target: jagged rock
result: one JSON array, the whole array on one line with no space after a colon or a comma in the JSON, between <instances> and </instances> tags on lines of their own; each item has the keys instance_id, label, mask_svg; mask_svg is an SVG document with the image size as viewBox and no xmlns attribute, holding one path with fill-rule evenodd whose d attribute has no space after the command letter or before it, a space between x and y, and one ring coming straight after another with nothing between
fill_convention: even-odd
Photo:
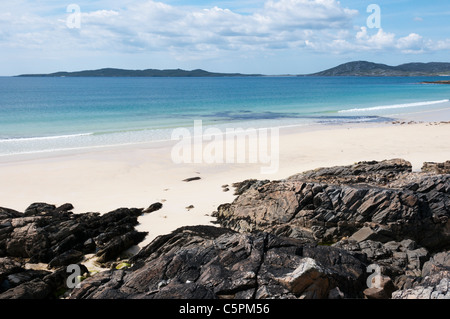
<instances>
[{"instance_id":1,"label":"jagged rock","mask_svg":"<svg viewBox=\"0 0 450 319\"><path fill-rule=\"evenodd\" d=\"M8 277L11 275L25 271L22 264L19 262L15 260L8 257L2 257L4 258L0 258L0 293L4 292L5 291L11 287L10 282L9 284Z\"/></svg>"},{"instance_id":2,"label":"jagged rock","mask_svg":"<svg viewBox=\"0 0 450 319\"><path fill-rule=\"evenodd\" d=\"M121 208L103 215L97 213L73 214L71 204L57 206L45 203L33 203L23 213L0 207L0 298L56 298L60 291L66 290L66 265L79 262L85 254L96 254L98 260L112 266L107 270L86 279L71 293L73 299L162 298L333 298L450 298L449 274L450 270L450 176L446 170L446 163L425 163L422 172L411 172L411 163L397 159L382 162L361 162L354 165L319 169L295 175L285 180L269 181L247 180L233 185L238 196L232 203L220 205L214 215L222 227L202 226L183 227L170 234L158 237L127 261L127 267L113 267L119 262L115 260L126 249L142 240L147 233L136 232L137 219L142 213L160 209L163 204L155 203L145 210ZM380 285L367 285L368 266L375 264L381 269ZM25 262L50 264L47 270L25 269ZM81 264L82 273L88 271Z\"/></svg>"},{"instance_id":3,"label":"jagged rock","mask_svg":"<svg viewBox=\"0 0 450 319\"><path fill-rule=\"evenodd\" d=\"M42 270L25 270L9 275L7 279L3 281L3 285L8 286L7 289L0 290L0 299L54 299L59 297L58 295L63 291L67 290L66 282L69 274L66 272L66 268L62 267L51 272ZM83 265L78 264L82 273L87 272L87 268Z\"/></svg>"},{"instance_id":4,"label":"jagged rock","mask_svg":"<svg viewBox=\"0 0 450 319\"><path fill-rule=\"evenodd\" d=\"M43 203L36 203L29 206L23 214L10 209L0 208L0 281L0 298L47 298L52 297L55 289L60 289L66 275L64 266L80 262L85 254L97 252L100 262L107 262L117 257L125 250L143 240L147 232L138 232L133 228L138 223L136 218L142 214L142 210L123 208L101 215L97 213L74 214L70 211L74 208L71 204L65 204L58 207L54 205ZM50 269L62 267L61 271L53 273L53 277L47 272L27 270L17 260L26 261L30 263L47 263Z\"/></svg>"},{"instance_id":5,"label":"jagged rock","mask_svg":"<svg viewBox=\"0 0 450 319\"><path fill-rule=\"evenodd\" d=\"M220 225L241 232L266 231L279 235L297 238L306 238L325 243L338 241L342 238L352 236L360 241L371 239L383 242L400 241L406 238L414 239L420 246L436 251L450 247L450 175L432 175L420 173L412 173L410 164L402 159L379 162L364 162L351 166L327 168L296 175L286 180L276 181L246 181L240 189L240 194L232 203L220 205L214 215Z\"/></svg>"},{"instance_id":6,"label":"jagged rock","mask_svg":"<svg viewBox=\"0 0 450 319\"><path fill-rule=\"evenodd\" d=\"M161 236L156 239L130 260L134 266L124 270L114 270L91 277L82 282L80 288L73 291L71 298L77 299L104 298L262 298L326 298L337 291L349 298L360 296L365 280L365 268L361 262L344 251L336 248L310 245L301 240L278 237L267 233L243 234L220 228L209 226L182 227L169 235Z\"/></svg>"},{"instance_id":7,"label":"jagged rock","mask_svg":"<svg viewBox=\"0 0 450 319\"><path fill-rule=\"evenodd\" d=\"M52 268L56 268L60 266L66 266L71 264L75 264L83 259L84 254L81 252L77 250L71 249L67 251L66 251L52 259L49 263L49 267Z\"/></svg>"},{"instance_id":8,"label":"jagged rock","mask_svg":"<svg viewBox=\"0 0 450 319\"><path fill-rule=\"evenodd\" d=\"M20 285L10 289L0 295L0 299L46 299L51 295L52 291L50 287L41 279L34 279L24 283Z\"/></svg>"},{"instance_id":9,"label":"jagged rock","mask_svg":"<svg viewBox=\"0 0 450 319\"><path fill-rule=\"evenodd\" d=\"M421 277L410 283L410 287L395 291L392 295L392 299L450 299L450 251L445 251L434 255L431 259L424 264L422 271Z\"/></svg>"},{"instance_id":10,"label":"jagged rock","mask_svg":"<svg viewBox=\"0 0 450 319\"><path fill-rule=\"evenodd\" d=\"M428 162L423 163L422 169L421 167L422 172L430 172L438 174L450 174L450 161L447 161L442 163Z\"/></svg>"},{"instance_id":11,"label":"jagged rock","mask_svg":"<svg viewBox=\"0 0 450 319\"><path fill-rule=\"evenodd\" d=\"M96 253L97 261L101 263L106 262L113 259L117 257L124 251L132 246L137 244L143 240L146 237L147 233L143 232L139 232L134 230L124 234L120 236L117 236L111 240L105 245Z\"/></svg>"},{"instance_id":12,"label":"jagged rock","mask_svg":"<svg viewBox=\"0 0 450 319\"><path fill-rule=\"evenodd\" d=\"M240 195L248 189L253 186L260 186L270 181L266 180L262 181L259 181L255 179L249 179L242 182L236 182L231 185L235 188L234 196L235 195Z\"/></svg>"},{"instance_id":13,"label":"jagged rock","mask_svg":"<svg viewBox=\"0 0 450 319\"><path fill-rule=\"evenodd\" d=\"M44 203L36 203L29 206L24 214L5 209L0 209L0 225L2 225L0 237L0 256L29 258L31 262L43 262L55 267L78 261L82 254L95 252L95 249L102 251L102 260L107 260L116 257L119 250L128 248L144 238L147 233L138 233L133 229L137 222L137 217L142 214L142 210L122 208L103 215L94 213L76 214L69 212L74 207L70 204L65 204L59 207Z\"/></svg>"},{"instance_id":14,"label":"jagged rock","mask_svg":"<svg viewBox=\"0 0 450 319\"><path fill-rule=\"evenodd\" d=\"M382 242L387 242L392 236L391 232L387 231L383 226L379 225L374 225L374 227L366 226L360 229L353 234L350 238L350 240L354 240L357 242L362 242L368 240L370 240Z\"/></svg>"},{"instance_id":15,"label":"jagged rock","mask_svg":"<svg viewBox=\"0 0 450 319\"><path fill-rule=\"evenodd\" d=\"M390 160L363 162L359 162L353 165L345 166L338 166L326 168L321 168L294 175L287 179L293 181L297 180L320 183L324 182L328 184L343 184L366 183L373 183L377 185L384 185L393 180L397 179L404 174L412 171L412 167L411 163L402 159L394 159Z\"/></svg>"},{"instance_id":16,"label":"jagged rock","mask_svg":"<svg viewBox=\"0 0 450 319\"><path fill-rule=\"evenodd\" d=\"M6 279L4 283L8 283L6 284L11 288L15 287L33 280L36 279L41 279L50 274L51 272L43 270L24 270L24 271L12 274L9 275Z\"/></svg>"},{"instance_id":17,"label":"jagged rock","mask_svg":"<svg viewBox=\"0 0 450 319\"><path fill-rule=\"evenodd\" d=\"M349 238L334 244L333 246L344 249L357 258L366 263L379 265L383 270L383 274L389 277L393 280L400 276L415 276L420 275L423 264L429 254L425 248L416 246L418 245L412 240L406 240L399 242L390 241L392 242L383 243L377 241L367 240L361 242L357 242Z\"/></svg>"}]
</instances>

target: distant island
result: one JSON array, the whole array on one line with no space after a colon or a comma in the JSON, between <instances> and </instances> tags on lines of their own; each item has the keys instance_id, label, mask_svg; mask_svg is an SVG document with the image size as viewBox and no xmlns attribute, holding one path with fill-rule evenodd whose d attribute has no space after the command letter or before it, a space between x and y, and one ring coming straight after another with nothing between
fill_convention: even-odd
<instances>
[{"instance_id":1,"label":"distant island","mask_svg":"<svg viewBox=\"0 0 450 319\"><path fill-rule=\"evenodd\" d=\"M285 76L328 76L332 77L341 76L369 76L373 77L396 76L450 76L450 63L433 62L427 63L409 63L396 66L392 66L365 61L355 61L346 63L340 65L317 73L300 75L282 75ZM199 69L189 71L180 69L176 69L160 70L156 69L136 70L131 70L112 68L102 68L104 69L69 72L59 72L47 74L29 74L17 75L20 77L252 77L267 76L262 74L223 73L211 72Z\"/></svg>"},{"instance_id":2,"label":"distant island","mask_svg":"<svg viewBox=\"0 0 450 319\"><path fill-rule=\"evenodd\" d=\"M306 75L309 76L381 76L446 76L444 75L450 76L450 63L431 62L429 63L410 63L393 66L364 61L355 61L343 64L336 67L316 73Z\"/></svg>"},{"instance_id":3,"label":"distant island","mask_svg":"<svg viewBox=\"0 0 450 319\"><path fill-rule=\"evenodd\" d=\"M189 71L178 69L159 70L157 69L135 70L131 70L112 68L102 68L104 69L69 72L59 72L47 74L27 74L19 75L19 77L232 77L255 76L262 76L258 74L223 73L210 72L200 69Z\"/></svg>"}]
</instances>

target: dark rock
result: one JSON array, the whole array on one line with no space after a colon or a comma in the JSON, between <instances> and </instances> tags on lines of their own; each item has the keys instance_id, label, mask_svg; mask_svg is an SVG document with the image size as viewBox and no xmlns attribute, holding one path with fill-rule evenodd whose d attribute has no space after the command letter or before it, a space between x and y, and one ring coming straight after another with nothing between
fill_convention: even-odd
<instances>
[{"instance_id":1,"label":"dark rock","mask_svg":"<svg viewBox=\"0 0 450 319\"><path fill-rule=\"evenodd\" d=\"M35 279L41 279L50 274L50 272L49 271L41 270L24 270L24 271L12 274L11 274L6 278L7 282L8 280L9 288L12 288L20 285L27 282L31 281Z\"/></svg>"},{"instance_id":2,"label":"dark rock","mask_svg":"<svg viewBox=\"0 0 450 319\"><path fill-rule=\"evenodd\" d=\"M199 180L202 178L200 177L193 177L189 178L182 180L185 182L189 182Z\"/></svg>"},{"instance_id":3,"label":"dark rock","mask_svg":"<svg viewBox=\"0 0 450 319\"><path fill-rule=\"evenodd\" d=\"M437 174L450 174L450 161L447 161L442 163L428 162L423 163L422 169L422 172L429 172Z\"/></svg>"},{"instance_id":4,"label":"dark rock","mask_svg":"<svg viewBox=\"0 0 450 319\"><path fill-rule=\"evenodd\" d=\"M71 204L57 206L45 203L33 203L23 213L0 207L0 299L38 298L43 299L56 298L67 289L67 265L79 263L86 253L93 254L110 269L87 278L70 294L73 299L191 298L233 298L237 299L264 298L366 298L375 299L396 298L450 298L450 220L450 176L446 170L447 163L425 163L422 172L411 172L411 163L398 159L386 161L361 162L354 165L324 168L295 175L285 180L273 181L248 180L233 184L237 198L231 203L220 205L213 215L222 227L202 226L183 227L171 233L157 238L126 261L127 267L116 267L123 252L144 239L146 234L135 230L140 215L163 208L161 203L155 203L146 209L120 208L103 215L97 213L73 214ZM371 285L367 283L369 265L377 265L381 273ZM48 263L50 271L25 269L25 263ZM89 270L80 264L83 274ZM184 181L199 180L197 176Z\"/></svg>"},{"instance_id":5,"label":"dark rock","mask_svg":"<svg viewBox=\"0 0 450 319\"><path fill-rule=\"evenodd\" d=\"M385 243L369 240L359 242L349 239L345 239L332 246L343 249L366 264L373 264L379 266L385 283L389 278L396 289L391 290L391 283L386 287L373 287L378 289L365 290L366 297L371 298L379 298L384 299L395 290L410 287L412 283L418 280L421 275L423 263L429 255L427 249L418 246L413 240L404 240L401 242L389 242Z\"/></svg>"},{"instance_id":6,"label":"dark rock","mask_svg":"<svg viewBox=\"0 0 450 319\"><path fill-rule=\"evenodd\" d=\"M345 166L338 166L326 168L320 168L291 176L288 180L294 181L297 180L320 183L324 182L328 184L343 184L374 183L378 185L384 185L400 177L404 174L412 171L412 164L402 159L391 159L393 160L363 162L359 162L353 165Z\"/></svg>"},{"instance_id":7,"label":"dark rock","mask_svg":"<svg viewBox=\"0 0 450 319\"><path fill-rule=\"evenodd\" d=\"M69 263L79 259L81 253L92 253L97 248L104 252L109 251L104 256L116 257L117 253L110 253L114 247L127 249L130 242L136 243L139 238L146 237L143 233L136 235L134 229L138 222L136 218L142 214L142 210L136 209L121 208L103 215L91 213L85 214L74 214L67 211L73 208L71 204L66 204L57 208L53 205L42 203L36 203L29 206L26 214L8 213L4 210L0 220L0 224L11 225L2 229L2 235L0 239L0 250L3 256L30 258L30 262L40 262L47 263L51 262L51 266L57 266ZM129 233L129 236L124 236Z\"/></svg>"},{"instance_id":8,"label":"dark rock","mask_svg":"<svg viewBox=\"0 0 450 319\"><path fill-rule=\"evenodd\" d=\"M150 213L160 210L163 206L163 204L158 202L156 203L151 204L148 208L143 211L143 213Z\"/></svg>"},{"instance_id":9,"label":"dark rock","mask_svg":"<svg viewBox=\"0 0 450 319\"><path fill-rule=\"evenodd\" d=\"M65 204L58 207L54 205L43 203L34 203L28 207L24 214L5 208L0 208L0 258L2 262L0 268L0 298L53 298L56 290L64 288L64 278L68 275L57 270L53 273L25 270L22 265L26 261L30 263L47 263L51 270L80 262L85 254L97 252L100 262L108 262L118 257L122 252L143 240L147 233L137 232L134 228L138 223L137 219L142 213L142 209L126 208L121 208L102 215L96 213L74 214L70 211L74 208L71 204Z\"/></svg>"},{"instance_id":10,"label":"dark rock","mask_svg":"<svg viewBox=\"0 0 450 319\"><path fill-rule=\"evenodd\" d=\"M115 258L119 256L123 252L129 248L137 244L143 240L146 236L148 232L138 232L134 230L124 234L120 236L116 236L105 245L96 253L97 261L101 263L106 262Z\"/></svg>"},{"instance_id":11,"label":"dark rock","mask_svg":"<svg viewBox=\"0 0 450 319\"><path fill-rule=\"evenodd\" d=\"M57 206L45 203L33 203L25 210L24 215L27 216L34 216L42 214L46 214L54 212Z\"/></svg>"},{"instance_id":12,"label":"dark rock","mask_svg":"<svg viewBox=\"0 0 450 319\"><path fill-rule=\"evenodd\" d=\"M67 204L64 204L60 206L55 209L56 212L66 212L70 211L74 209L73 205L69 203L65 203Z\"/></svg>"},{"instance_id":13,"label":"dark rock","mask_svg":"<svg viewBox=\"0 0 450 319\"><path fill-rule=\"evenodd\" d=\"M424 264L422 271L422 276L421 276L409 281L409 285L404 284L402 289L393 292L392 297L394 299L450 299L450 251L445 251L434 255L431 259Z\"/></svg>"},{"instance_id":14,"label":"dark rock","mask_svg":"<svg viewBox=\"0 0 450 319\"><path fill-rule=\"evenodd\" d=\"M182 228L168 235L158 237L130 260L134 266L125 270L114 270L91 277L82 282L80 288L73 291L71 298L187 298L326 298L338 289L346 297L360 296L365 280L364 266L361 262L344 251L336 248L310 245L301 240L278 237L267 233L241 234L225 229L207 226L195 227Z\"/></svg>"},{"instance_id":15,"label":"dark rock","mask_svg":"<svg viewBox=\"0 0 450 319\"><path fill-rule=\"evenodd\" d=\"M235 188L234 196L235 195L240 195L253 186L256 187L261 186L266 183L270 181L267 180L263 181L259 181L255 179L250 179L240 182L236 182L231 185Z\"/></svg>"},{"instance_id":16,"label":"dark rock","mask_svg":"<svg viewBox=\"0 0 450 319\"><path fill-rule=\"evenodd\" d=\"M52 259L49 263L49 267L52 268L56 268L60 266L66 266L71 264L75 264L80 261L81 261L84 255L82 252L72 249L66 251Z\"/></svg>"},{"instance_id":17,"label":"dark rock","mask_svg":"<svg viewBox=\"0 0 450 319\"><path fill-rule=\"evenodd\" d=\"M50 287L41 279L34 279L34 280L23 283L20 285L10 289L0 295L0 299L47 299L51 295L52 291Z\"/></svg>"},{"instance_id":18,"label":"dark rock","mask_svg":"<svg viewBox=\"0 0 450 319\"><path fill-rule=\"evenodd\" d=\"M8 279L9 276L18 273L25 271L25 269L23 268L21 263L11 258L7 257L2 257L4 258L0 258L0 293L1 293L7 290L12 286Z\"/></svg>"},{"instance_id":19,"label":"dark rock","mask_svg":"<svg viewBox=\"0 0 450 319\"><path fill-rule=\"evenodd\" d=\"M383 242L400 241L406 238L414 239L419 245L433 251L438 251L450 247L450 175L434 175L419 173L412 173L410 164L402 159L379 162L365 162L350 166L325 168L293 176L287 180L275 181L248 181L239 186L239 195L232 203L220 205L214 215L220 225L242 232L267 231L279 235L300 238L309 238L323 243L336 242L342 238L352 236L360 241L369 239Z\"/></svg>"}]
</instances>

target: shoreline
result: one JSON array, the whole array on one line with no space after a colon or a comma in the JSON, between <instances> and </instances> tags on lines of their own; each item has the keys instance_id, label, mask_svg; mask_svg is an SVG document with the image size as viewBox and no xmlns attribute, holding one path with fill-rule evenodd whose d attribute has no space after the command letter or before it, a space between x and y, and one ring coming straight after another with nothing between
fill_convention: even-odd
<instances>
[{"instance_id":1,"label":"shoreline","mask_svg":"<svg viewBox=\"0 0 450 319\"><path fill-rule=\"evenodd\" d=\"M279 142L279 170L273 175L260 174L261 163L245 164L174 164L170 156L175 141L154 142L45 154L31 154L0 158L0 175L3 181L0 191L0 206L22 211L35 202L45 202L57 205L73 203L75 213L95 212L106 213L120 207L146 208L153 203L160 202L164 205L160 210L140 217L136 230L149 232L148 237L138 246L143 247L159 235L167 234L181 226L210 225L215 220L211 215L219 205L232 202L235 197L231 184L248 179L267 179L272 180L285 179L292 175L321 167L353 164L354 162L400 158L410 161L414 170L419 170L424 162L442 162L450 159L450 146L443 142L450 140L450 125L444 122L450 119L450 109L425 115L415 114L403 119L406 125L388 123L355 123L332 125L319 125L312 127L290 127L280 129ZM438 122L414 122L422 119L431 119L436 116L446 120ZM198 176L201 179L188 182L182 180ZM225 192L224 185L228 185L229 191Z\"/></svg>"}]
</instances>

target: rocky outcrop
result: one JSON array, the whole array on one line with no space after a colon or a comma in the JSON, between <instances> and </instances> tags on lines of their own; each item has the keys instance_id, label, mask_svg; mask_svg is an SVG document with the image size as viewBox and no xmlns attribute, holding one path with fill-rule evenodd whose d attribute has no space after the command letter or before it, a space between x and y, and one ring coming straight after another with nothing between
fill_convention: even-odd
<instances>
[{"instance_id":1,"label":"rocky outcrop","mask_svg":"<svg viewBox=\"0 0 450 319\"><path fill-rule=\"evenodd\" d=\"M394 299L450 299L450 251L446 251L437 254L424 264L421 275L406 288L393 292L392 297Z\"/></svg>"},{"instance_id":2,"label":"rocky outcrop","mask_svg":"<svg viewBox=\"0 0 450 319\"><path fill-rule=\"evenodd\" d=\"M447 171L447 163L425 163L422 172L412 172L410 163L397 159L382 162L363 162L348 166L324 168L295 175L280 181L249 180L233 184L237 197L233 202L221 205L215 213L219 226L197 226L183 227L169 234L158 237L132 257L117 260L123 251L141 241L146 234L135 230L138 216L163 208L161 203L155 203L145 210L122 208L103 215L93 213L73 214L71 204L58 207L44 203L32 204L23 213L0 207L0 298L55 298L67 289L67 265L78 264L84 280L79 287L69 291L72 299L185 299L224 298L228 299L299 298L367 298L371 299L450 298L450 176ZM80 262L88 254L94 254L108 269L91 276ZM30 269L30 263L44 263L44 268Z\"/></svg>"},{"instance_id":3,"label":"rocky outcrop","mask_svg":"<svg viewBox=\"0 0 450 319\"><path fill-rule=\"evenodd\" d=\"M284 180L274 181L264 181L250 180L234 184L238 197L231 203L220 205L215 215L220 225L240 232L269 232L273 234L315 242L343 249L368 266L372 264L380 267L379 287L370 287L364 291L365 298L391 298L395 292L396 298L415 295L421 287L426 291L442 297L446 280L448 280L448 272L442 272L423 281L423 268L430 257L439 252L450 250L450 176L447 170L448 163L424 163L422 172L412 172L410 163L400 159L378 162L361 162L353 165L323 168L298 174Z\"/></svg>"},{"instance_id":4,"label":"rocky outcrop","mask_svg":"<svg viewBox=\"0 0 450 319\"><path fill-rule=\"evenodd\" d=\"M292 176L287 179L289 181L300 181L317 183L336 184L362 184L362 183L379 186L385 185L388 183L401 178L411 173L412 169L411 163L402 159L392 159L392 160L361 162L346 166L338 166L321 168L297 174Z\"/></svg>"},{"instance_id":5,"label":"rocky outcrop","mask_svg":"<svg viewBox=\"0 0 450 319\"><path fill-rule=\"evenodd\" d=\"M422 167L422 172L429 172L437 174L450 174L450 161L448 161L441 163L429 162L425 162Z\"/></svg>"},{"instance_id":6,"label":"rocky outcrop","mask_svg":"<svg viewBox=\"0 0 450 319\"><path fill-rule=\"evenodd\" d=\"M122 252L143 240L147 233L143 232L138 232L133 228L138 223L136 218L142 214L142 210L123 208L101 215L97 213L74 214L70 211L74 208L71 204L66 204L59 207L45 203L36 203L31 205L22 213L6 208L0 208L0 277L0 298L31 298L54 297L55 289L64 287L67 276L66 265L80 263L86 254L95 254L99 263L113 262ZM47 270L34 270L26 269L25 265L38 263L46 265Z\"/></svg>"},{"instance_id":7,"label":"rocky outcrop","mask_svg":"<svg viewBox=\"0 0 450 319\"><path fill-rule=\"evenodd\" d=\"M450 175L432 175L410 172L410 165L402 160L379 162L366 162L347 167L340 167L321 169L294 176L286 180L257 182L253 181L231 204L220 205L215 215L220 225L242 232L265 231L284 236L307 239L321 243L337 242L344 237L354 237L358 240L368 239L384 242L412 239L422 246L433 251L450 248Z\"/></svg>"},{"instance_id":8,"label":"rocky outcrop","mask_svg":"<svg viewBox=\"0 0 450 319\"><path fill-rule=\"evenodd\" d=\"M123 208L101 215L97 213L75 214L69 211L74 208L69 204L58 207L44 203L36 203L29 206L23 214L8 209L0 208L0 256L27 258L30 263L48 263L55 266L66 265L76 263L84 254L95 253L103 262L117 257L122 251L143 240L147 233L137 232L134 228L137 223L137 217L142 214L142 210Z\"/></svg>"},{"instance_id":9,"label":"rocky outcrop","mask_svg":"<svg viewBox=\"0 0 450 319\"><path fill-rule=\"evenodd\" d=\"M210 226L182 227L171 234L159 237L130 260L134 265L130 268L123 270L112 270L87 279L81 283L81 287L73 291L71 298L105 299L126 298L147 298L151 299L168 298L198 299L205 298L299 298L360 297L366 278L365 266L359 260L341 249L314 245L298 239L281 238L267 233L244 234Z\"/></svg>"}]
</instances>

